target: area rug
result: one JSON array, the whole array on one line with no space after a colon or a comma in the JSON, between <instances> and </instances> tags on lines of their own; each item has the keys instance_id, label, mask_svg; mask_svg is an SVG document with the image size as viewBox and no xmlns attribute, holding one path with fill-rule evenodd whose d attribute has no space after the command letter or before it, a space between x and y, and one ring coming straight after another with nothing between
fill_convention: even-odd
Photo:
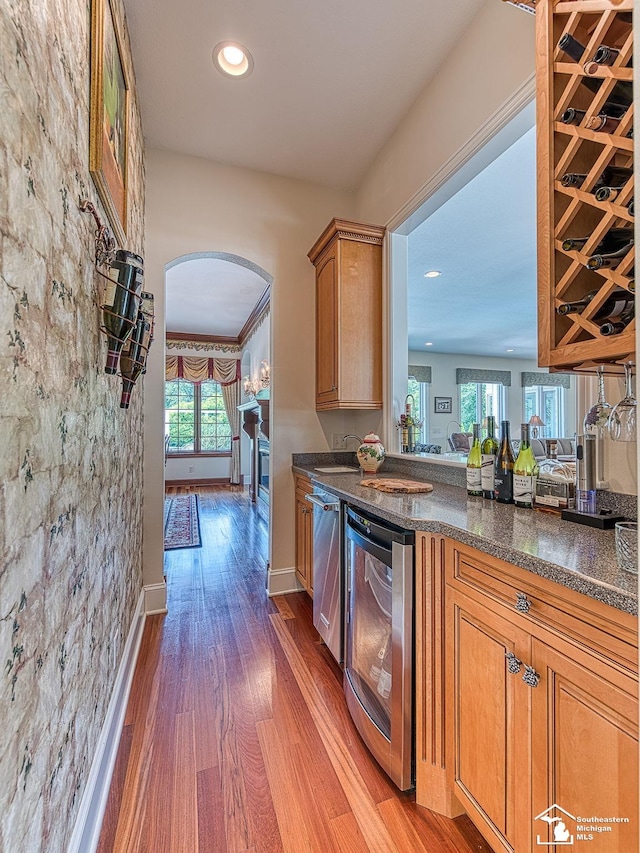
<instances>
[{"instance_id":1,"label":"area rug","mask_svg":"<svg viewBox=\"0 0 640 853\"><path fill-rule=\"evenodd\" d=\"M165 499L164 515L165 519L164 530L164 549L168 550L186 548L201 547L201 538L197 495L181 495Z\"/></svg>"}]
</instances>

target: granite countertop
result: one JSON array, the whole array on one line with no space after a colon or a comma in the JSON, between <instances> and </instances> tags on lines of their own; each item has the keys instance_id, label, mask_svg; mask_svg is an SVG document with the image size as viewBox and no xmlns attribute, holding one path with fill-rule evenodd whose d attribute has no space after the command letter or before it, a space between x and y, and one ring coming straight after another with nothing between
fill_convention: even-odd
<instances>
[{"instance_id":1,"label":"granite countertop","mask_svg":"<svg viewBox=\"0 0 640 853\"><path fill-rule=\"evenodd\" d=\"M293 471L306 475L340 498L402 527L445 535L626 612L637 614L637 576L620 570L616 561L613 529L604 531L565 521L552 514L500 504L477 497L469 497L463 487L436 481L428 476L413 476L412 479L427 480L433 484L433 492L422 494L388 494L360 485L360 473L325 474L315 470L316 465L336 464L309 458L302 461L294 457ZM400 473L384 470L390 475Z\"/></svg>"}]
</instances>

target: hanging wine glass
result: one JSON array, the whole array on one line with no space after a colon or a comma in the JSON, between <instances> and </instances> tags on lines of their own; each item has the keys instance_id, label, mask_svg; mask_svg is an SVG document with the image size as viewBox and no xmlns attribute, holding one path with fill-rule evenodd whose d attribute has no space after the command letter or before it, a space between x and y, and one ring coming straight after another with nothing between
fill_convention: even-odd
<instances>
[{"instance_id":1,"label":"hanging wine glass","mask_svg":"<svg viewBox=\"0 0 640 853\"><path fill-rule=\"evenodd\" d=\"M599 438L604 438L607 432L609 420L613 407L605 400L604 373L604 365L598 369L598 397L597 401L586 413L583 423L583 427L584 433L594 435Z\"/></svg>"},{"instance_id":2,"label":"hanging wine glass","mask_svg":"<svg viewBox=\"0 0 640 853\"><path fill-rule=\"evenodd\" d=\"M614 406L609 418L609 432L613 441L635 442L636 438L636 414L637 402L633 394L632 383L632 363L628 361L625 365L625 395L621 401Z\"/></svg>"}]
</instances>

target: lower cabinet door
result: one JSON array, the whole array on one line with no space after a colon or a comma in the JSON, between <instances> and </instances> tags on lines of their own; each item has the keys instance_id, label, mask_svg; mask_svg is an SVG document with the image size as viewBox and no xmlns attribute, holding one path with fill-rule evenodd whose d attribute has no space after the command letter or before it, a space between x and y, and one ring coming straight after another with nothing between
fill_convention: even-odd
<instances>
[{"instance_id":1,"label":"lower cabinet door","mask_svg":"<svg viewBox=\"0 0 640 853\"><path fill-rule=\"evenodd\" d=\"M524 664L530 658L530 636L492 610L448 587L449 605L447 627L447 685L449 726L448 775L455 793L467 812L494 849L524 853L529 850L528 809L530 794L528 687L522 680Z\"/></svg>"},{"instance_id":2,"label":"lower cabinet door","mask_svg":"<svg viewBox=\"0 0 640 853\"><path fill-rule=\"evenodd\" d=\"M296 497L295 506L296 511L295 542L296 572L300 580L307 589L309 585L309 563L310 541L309 529L310 525L309 518L310 516L309 505L303 498Z\"/></svg>"},{"instance_id":3,"label":"lower cabinet door","mask_svg":"<svg viewBox=\"0 0 640 853\"><path fill-rule=\"evenodd\" d=\"M556 851L573 844L592 853L620 853L638 849L638 754L637 681L621 669L605 664L593 655L582 654L572 646L554 642L553 647L534 638L532 649L533 667L540 676L540 684L531 691L534 756L533 771L532 845L534 850L544 849L543 845L552 845Z\"/></svg>"}]
</instances>

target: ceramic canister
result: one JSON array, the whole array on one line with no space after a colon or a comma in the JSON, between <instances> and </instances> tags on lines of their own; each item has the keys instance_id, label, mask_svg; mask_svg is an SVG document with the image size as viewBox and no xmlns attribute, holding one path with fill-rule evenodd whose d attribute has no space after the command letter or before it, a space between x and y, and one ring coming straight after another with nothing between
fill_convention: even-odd
<instances>
[{"instance_id":1,"label":"ceramic canister","mask_svg":"<svg viewBox=\"0 0 640 853\"><path fill-rule=\"evenodd\" d=\"M379 436L373 433L368 433L356 453L360 467L367 473L376 473L385 458L385 450L380 440Z\"/></svg>"}]
</instances>

